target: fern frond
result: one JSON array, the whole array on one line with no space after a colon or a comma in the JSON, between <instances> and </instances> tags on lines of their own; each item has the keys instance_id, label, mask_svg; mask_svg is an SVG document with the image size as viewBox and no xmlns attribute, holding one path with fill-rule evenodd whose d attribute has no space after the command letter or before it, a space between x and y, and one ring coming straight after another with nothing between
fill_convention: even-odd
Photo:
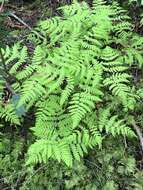
<instances>
[{"instance_id":1,"label":"fern frond","mask_svg":"<svg viewBox=\"0 0 143 190\"><path fill-rule=\"evenodd\" d=\"M44 55L45 55L42 48L39 46L37 46L35 50L33 55L32 62L31 64L26 66L21 72L16 75L19 80L25 79L26 77L30 77L33 72L37 70L38 70L38 66L41 64L43 64L45 59L43 58L45 58Z\"/></svg>"},{"instance_id":2,"label":"fern frond","mask_svg":"<svg viewBox=\"0 0 143 190\"><path fill-rule=\"evenodd\" d=\"M72 133L74 134L70 135L69 136L57 141L53 139L51 140L42 140L44 139L39 140L32 145L31 146L28 152L29 158L28 156L27 165L39 163L43 162L46 163L50 157L60 162L61 161L63 161L67 166L71 167L74 159L75 160L80 161L80 158L83 157L83 153L87 153L87 148L90 147L91 147L96 144L100 144L102 140L102 139L99 134L94 140L89 137L88 131L84 130L82 132ZM95 140L96 138L96 142ZM38 150L37 148L38 146Z\"/></svg>"},{"instance_id":3,"label":"fern frond","mask_svg":"<svg viewBox=\"0 0 143 190\"><path fill-rule=\"evenodd\" d=\"M104 85L107 86L109 85L109 91L110 89L115 96L118 96L122 103L125 107L126 108L132 109L135 104L136 100L135 102L135 97L131 92L131 88L127 85L129 82L130 75L123 73L125 74L116 74L111 76L111 77L104 80ZM130 102L129 100L130 98ZM133 106L130 106L131 105Z\"/></svg>"},{"instance_id":4,"label":"fern frond","mask_svg":"<svg viewBox=\"0 0 143 190\"><path fill-rule=\"evenodd\" d=\"M16 75L18 70L27 60L28 56L27 47L23 47L21 51L17 52L18 54L18 58L19 58L17 62L11 67L9 71L10 73L11 74Z\"/></svg>"},{"instance_id":5,"label":"fern frond","mask_svg":"<svg viewBox=\"0 0 143 190\"><path fill-rule=\"evenodd\" d=\"M37 77L35 81L33 77L32 77L24 83L22 88L21 93L22 95L20 100L18 104L18 106L24 105L25 104L29 102L30 101L34 100L36 101L40 96L41 98L43 94L44 95L46 94L46 90L45 89L42 85L42 83L44 79L40 77L39 76L40 80L37 80Z\"/></svg>"},{"instance_id":6,"label":"fern frond","mask_svg":"<svg viewBox=\"0 0 143 190\"><path fill-rule=\"evenodd\" d=\"M73 122L73 128L77 127L80 121L86 114L87 113L91 111L95 106L95 102L98 102L102 100L97 96L95 96L85 92L86 93L82 92L84 93L78 93L74 94L72 99L70 103L72 105L69 108L69 110L72 116Z\"/></svg>"},{"instance_id":7,"label":"fern frond","mask_svg":"<svg viewBox=\"0 0 143 190\"><path fill-rule=\"evenodd\" d=\"M101 56L102 59L106 61L111 61L117 58L118 56L119 58L119 54L118 51L115 50L108 46L107 47L103 49Z\"/></svg>"},{"instance_id":8,"label":"fern frond","mask_svg":"<svg viewBox=\"0 0 143 190\"><path fill-rule=\"evenodd\" d=\"M124 64L124 59L123 59L118 51L113 49L114 48L109 47L105 47L107 48L104 48L101 55L101 60L102 58L103 62L101 62L103 66L103 69L104 71L113 73L116 72L120 72L124 71L128 69L127 65Z\"/></svg>"},{"instance_id":9,"label":"fern frond","mask_svg":"<svg viewBox=\"0 0 143 190\"><path fill-rule=\"evenodd\" d=\"M5 107L1 107L0 110L0 118L5 119L6 122L10 122L12 124L20 125L20 121L17 114L16 115L16 110L15 110L13 105L11 104L6 105Z\"/></svg>"},{"instance_id":10,"label":"fern frond","mask_svg":"<svg viewBox=\"0 0 143 190\"><path fill-rule=\"evenodd\" d=\"M93 0L93 7L95 8L100 5L104 5L105 3L105 1L103 0Z\"/></svg>"},{"instance_id":11,"label":"fern frond","mask_svg":"<svg viewBox=\"0 0 143 190\"><path fill-rule=\"evenodd\" d=\"M15 44L12 48L10 48L7 46L5 50L3 48L3 53L6 65L9 65L10 63L18 58L19 58L19 47L20 49L19 44Z\"/></svg>"},{"instance_id":12,"label":"fern frond","mask_svg":"<svg viewBox=\"0 0 143 190\"><path fill-rule=\"evenodd\" d=\"M119 120L117 115L112 115L111 117L111 109L112 108L108 107L104 109L100 109L98 117L98 121L95 126L94 124L90 129L92 133L92 135L95 135L99 129L100 133L101 132L105 131L107 135L108 134L112 134L114 136L122 135L125 136L134 137L135 135L135 134L132 130L132 129L127 126L124 121L125 120L120 119Z\"/></svg>"},{"instance_id":13,"label":"fern frond","mask_svg":"<svg viewBox=\"0 0 143 190\"><path fill-rule=\"evenodd\" d=\"M60 105L63 105L68 98L72 92L74 88L74 80L71 78L67 78L67 84L61 95Z\"/></svg>"}]
</instances>

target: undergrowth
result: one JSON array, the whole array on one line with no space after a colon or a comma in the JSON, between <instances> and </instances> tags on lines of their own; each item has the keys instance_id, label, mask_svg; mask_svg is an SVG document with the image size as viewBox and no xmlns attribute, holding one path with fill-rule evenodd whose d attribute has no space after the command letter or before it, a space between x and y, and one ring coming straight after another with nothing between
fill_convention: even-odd
<instances>
[{"instance_id":1,"label":"undergrowth","mask_svg":"<svg viewBox=\"0 0 143 190\"><path fill-rule=\"evenodd\" d=\"M143 125L142 114L143 88L142 74L143 62L143 37L134 31L134 25L126 10L120 7L118 3L114 1L108 4L101 0L93 1L93 6L91 7L85 2L79 3L75 2L71 5L67 5L58 9L61 16L56 16L46 20L40 21L34 31L28 36L28 40L32 41L35 47L34 52L30 53L28 47L19 42L5 48L0 48L0 59L1 63L0 84L1 93L0 108L1 127L4 129L11 125L13 131L17 131L17 128L23 128L35 135L35 142L30 142L27 154L25 158L26 164L22 161L22 166L26 172L33 172L38 165L41 169L49 164L54 165L59 172L58 174L52 170L52 175L59 176L64 182L64 189L81 189L81 185L86 189L100 189L104 190L121 189L134 189L138 190L142 188L142 183L137 180L142 173L137 169L135 158L131 153L127 156L122 144L120 149L120 143L123 141L137 142L138 134L133 126L136 124L141 128ZM36 180L32 183L34 187L30 186L28 181L21 188L21 190L34 189L40 178L43 185L37 188L44 189L42 178L47 184L47 177L42 173L35 177L31 174L24 174L24 180ZM102 172L107 171L104 177L97 168L94 174L90 171L86 172L88 164L85 160L87 156L93 163L100 168ZM74 174L73 179L70 179L71 174L78 165L81 172L81 178ZM48 188L57 189L58 187L53 184L54 179L49 183ZM94 184L89 184L94 178L99 172L99 178ZM129 182L120 176L129 176ZM85 180L85 184L80 184L80 179ZM109 152L105 152L109 147ZM19 183L14 181L14 185ZM62 167L61 170L56 167ZM40 171L37 169L36 174Z\"/></svg>"}]
</instances>

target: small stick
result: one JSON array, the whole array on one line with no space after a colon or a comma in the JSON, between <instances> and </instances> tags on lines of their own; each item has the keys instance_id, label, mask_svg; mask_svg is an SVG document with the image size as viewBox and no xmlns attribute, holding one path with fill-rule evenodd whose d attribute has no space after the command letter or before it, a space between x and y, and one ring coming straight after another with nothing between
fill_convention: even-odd
<instances>
[{"instance_id":1,"label":"small stick","mask_svg":"<svg viewBox=\"0 0 143 190\"><path fill-rule=\"evenodd\" d=\"M0 49L0 55L1 61L3 65L3 67L6 73L8 74L7 68L5 62L4 56L3 55L1 47Z\"/></svg>"},{"instance_id":2,"label":"small stick","mask_svg":"<svg viewBox=\"0 0 143 190\"><path fill-rule=\"evenodd\" d=\"M142 151L143 153L143 135L139 127L134 123L132 123L132 125L136 132L140 141L140 143Z\"/></svg>"},{"instance_id":3,"label":"small stick","mask_svg":"<svg viewBox=\"0 0 143 190\"><path fill-rule=\"evenodd\" d=\"M17 20L22 24L28 28L28 29L32 31L33 29L26 23L22 20L20 19L22 18L20 18L16 15L13 13L11 12L8 14Z\"/></svg>"},{"instance_id":4,"label":"small stick","mask_svg":"<svg viewBox=\"0 0 143 190\"><path fill-rule=\"evenodd\" d=\"M3 12L4 2L4 0L3 0L0 7L0 12Z\"/></svg>"},{"instance_id":5,"label":"small stick","mask_svg":"<svg viewBox=\"0 0 143 190\"><path fill-rule=\"evenodd\" d=\"M31 31L37 35L37 36L43 40L45 40L45 38L40 34L36 31L34 30L26 23L20 18L16 15L14 13L10 12L9 15L10 16L14 18L26 27Z\"/></svg>"}]
</instances>

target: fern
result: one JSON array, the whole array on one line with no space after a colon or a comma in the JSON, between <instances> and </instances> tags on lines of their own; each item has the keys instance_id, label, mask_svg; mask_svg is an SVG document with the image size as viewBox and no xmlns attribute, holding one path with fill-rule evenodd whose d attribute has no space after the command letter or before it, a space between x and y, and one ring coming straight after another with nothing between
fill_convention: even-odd
<instances>
[{"instance_id":1,"label":"fern","mask_svg":"<svg viewBox=\"0 0 143 190\"><path fill-rule=\"evenodd\" d=\"M118 96L125 108L133 109L134 108L133 105L135 105L136 99L135 101L135 96L132 92L131 94L131 88L127 85L129 82L129 80L127 80L131 77L129 75L124 73L125 74L116 74L112 76L111 77L104 80L104 82L105 86L109 85L109 90L111 90L114 95L117 96Z\"/></svg>"},{"instance_id":2,"label":"fern","mask_svg":"<svg viewBox=\"0 0 143 190\"><path fill-rule=\"evenodd\" d=\"M66 102L68 98L71 94L74 89L74 80L71 78L67 78L67 84L61 95L60 105L62 105Z\"/></svg>"},{"instance_id":3,"label":"fern","mask_svg":"<svg viewBox=\"0 0 143 190\"><path fill-rule=\"evenodd\" d=\"M112 48L107 46L107 47L103 49L101 56L101 59L104 61L102 62L104 71L113 73L118 72L122 72L128 69L127 65L123 63L125 62L124 61L120 54L121 53L113 49Z\"/></svg>"},{"instance_id":4,"label":"fern","mask_svg":"<svg viewBox=\"0 0 143 190\"><path fill-rule=\"evenodd\" d=\"M96 97L89 95L91 94L83 93L77 93L73 95L73 98L71 102L72 105L69 108L72 115L73 121L73 126L74 128L78 125L80 121L86 114L86 113L91 111L94 107L93 99L94 100L96 100ZM98 102L98 97L97 100Z\"/></svg>"},{"instance_id":5,"label":"fern","mask_svg":"<svg viewBox=\"0 0 143 190\"><path fill-rule=\"evenodd\" d=\"M84 130L83 132L73 133L73 134L63 138L62 140L58 140L51 139L51 141L49 140L39 140L33 144L30 148L28 153L31 155L27 162L28 165L32 163L42 162L46 163L47 161L50 157L59 161L60 162L61 160L66 163L66 165L71 167L72 165L73 159L77 160L78 162L80 159L80 157L83 157L84 153L87 153L87 147L91 147L94 145L95 147L95 140L90 139L90 137L88 133L88 131ZM101 137L99 136L98 136L96 138L96 144L99 143L100 145L101 141ZM38 150L37 148L38 145Z\"/></svg>"},{"instance_id":6,"label":"fern","mask_svg":"<svg viewBox=\"0 0 143 190\"><path fill-rule=\"evenodd\" d=\"M136 136L126 122L126 117L130 111L135 111L139 93L133 86L132 65L139 69L142 67L142 38L132 31L132 25L130 22L130 18L122 8L116 3L108 5L102 0L94 1L91 8L84 2L80 3L74 2L72 5L59 8L63 16L58 18L58 16L39 22L36 31L40 32L45 40L43 41L32 33L32 39L36 45L35 49L32 55L28 55L26 47L19 44L3 49L3 53L7 68L7 74L16 77L9 83L15 92L20 97L16 105L10 100L4 109L3 102L1 100L0 118L5 120L10 123L18 125L21 120L31 111L33 113L34 121L31 125L31 129L38 140L30 146L28 153L27 165L32 165L41 162L47 163L48 159L53 159L62 162L71 167L75 160L79 161L88 151L96 146L102 147L102 141L111 136L117 137L119 135L131 137ZM22 106L24 109L24 114L17 114L17 112ZM2 87L3 90L6 84Z\"/></svg>"},{"instance_id":7,"label":"fern","mask_svg":"<svg viewBox=\"0 0 143 190\"><path fill-rule=\"evenodd\" d=\"M6 122L8 122L18 125L20 125L20 121L19 118L16 113L16 110L15 110L13 105L9 104L9 105L4 106L6 107L0 107L0 118L4 119L2 118L4 118Z\"/></svg>"}]
</instances>

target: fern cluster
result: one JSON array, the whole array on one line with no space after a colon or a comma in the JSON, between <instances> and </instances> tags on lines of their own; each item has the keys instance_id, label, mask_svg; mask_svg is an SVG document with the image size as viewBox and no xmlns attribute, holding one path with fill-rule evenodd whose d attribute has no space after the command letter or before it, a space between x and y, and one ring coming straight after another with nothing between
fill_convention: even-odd
<instances>
[{"instance_id":1,"label":"fern cluster","mask_svg":"<svg viewBox=\"0 0 143 190\"><path fill-rule=\"evenodd\" d=\"M37 137L37 141L29 148L27 165L40 162L46 163L50 158L65 162L67 166L72 166L74 160L79 160L89 149L93 148L97 145L101 147L103 138L108 135L116 136L121 135L131 137L136 136L126 121L125 115L134 110L139 97L133 84L132 67L142 68L143 64L142 49L142 38L133 32L133 27L128 16L122 8L116 3L107 6L102 0L98 0L93 3L92 9L85 2L79 3L76 2L69 6L65 6L59 9L63 16L59 17L57 16L39 23L36 29L44 37L41 39L32 34L32 38L36 46L33 55L29 55L26 47L16 44L12 47L8 47L2 51L6 66L10 75L14 76L15 80L11 82L11 86L15 93L20 98L14 103L12 98L16 95L12 95L11 101L5 105L1 104L0 117L13 124L17 125L23 122L23 115L29 114L28 110L33 110L35 117L35 125L31 129ZM23 114L18 113L24 108Z\"/></svg>"}]
</instances>

